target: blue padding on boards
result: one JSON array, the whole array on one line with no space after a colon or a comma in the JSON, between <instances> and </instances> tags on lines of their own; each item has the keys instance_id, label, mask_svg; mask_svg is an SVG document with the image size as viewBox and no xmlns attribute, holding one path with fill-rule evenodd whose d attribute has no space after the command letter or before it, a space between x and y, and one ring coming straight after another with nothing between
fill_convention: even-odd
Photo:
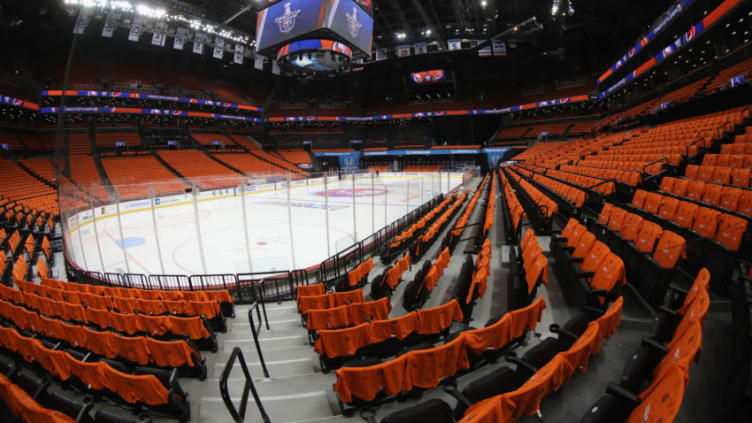
<instances>
[{"instance_id":1,"label":"blue padding on boards","mask_svg":"<svg viewBox=\"0 0 752 423\"><path fill-rule=\"evenodd\" d=\"M143 245L146 241L142 238L138 237L127 237L129 238L125 238L121 243L121 240L117 240L115 241L118 246L122 248L123 246L126 248L130 248L139 246Z\"/></svg>"}]
</instances>

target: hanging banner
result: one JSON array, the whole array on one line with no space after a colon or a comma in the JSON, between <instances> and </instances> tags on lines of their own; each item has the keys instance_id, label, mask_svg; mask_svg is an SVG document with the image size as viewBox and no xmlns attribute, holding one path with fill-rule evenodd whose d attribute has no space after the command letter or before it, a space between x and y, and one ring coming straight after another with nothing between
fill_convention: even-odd
<instances>
[{"instance_id":1,"label":"hanging banner","mask_svg":"<svg viewBox=\"0 0 752 423\"><path fill-rule=\"evenodd\" d=\"M189 32L188 29L177 27L173 45L174 50L183 50L185 41L188 37Z\"/></svg>"},{"instance_id":2,"label":"hanging banner","mask_svg":"<svg viewBox=\"0 0 752 423\"><path fill-rule=\"evenodd\" d=\"M275 61L272 61L272 73L276 75L280 75L280 68L278 63L275 59Z\"/></svg>"},{"instance_id":3,"label":"hanging banner","mask_svg":"<svg viewBox=\"0 0 752 423\"><path fill-rule=\"evenodd\" d=\"M220 38L221 37L216 37L213 52L213 57L220 60L223 58L224 48L224 39Z\"/></svg>"},{"instance_id":4,"label":"hanging banner","mask_svg":"<svg viewBox=\"0 0 752 423\"><path fill-rule=\"evenodd\" d=\"M481 47L478 51L478 56L481 57L492 57L493 55L492 49L492 45L493 44L489 43L485 46ZM478 40L477 45L480 45L486 42L488 40Z\"/></svg>"},{"instance_id":5,"label":"hanging banner","mask_svg":"<svg viewBox=\"0 0 752 423\"><path fill-rule=\"evenodd\" d=\"M504 40L499 39L495 39L492 41L493 55L494 56L505 56L507 55L506 44Z\"/></svg>"},{"instance_id":6,"label":"hanging banner","mask_svg":"<svg viewBox=\"0 0 752 423\"><path fill-rule=\"evenodd\" d=\"M449 39L447 42L449 51L457 50L461 50L461 40L459 39Z\"/></svg>"},{"instance_id":7,"label":"hanging banner","mask_svg":"<svg viewBox=\"0 0 752 423\"><path fill-rule=\"evenodd\" d=\"M158 22L155 26L154 32L152 38L152 44L157 46L164 47L166 41L168 28L167 23L163 22Z\"/></svg>"},{"instance_id":8,"label":"hanging banner","mask_svg":"<svg viewBox=\"0 0 752 423\"><path fill-rule=\"evenodd\" d=\"M236 44L235 46L234 57L233 59L234 63L239 64L243 64L244 58L244 50L245 50L244 46L240 44Z\"/></svg>"},{"instance_id":9,"label":"hanging banner","mask_svg":"<svg viewBox=\"0 0 752 423\"><path fill-rule=\"evenodd\" d=\"M263 70L264 66L264 57L258 54L255 55L254 64L254 68L258 70Z\"/></svg>"},{"instance_id":10,"label":"hanging banner","mask_svg":"<svg viewBox=\"0 0 752 423\"><path fill-rule=\"evenodd\" d=\"M405 57L410 55L410 45L400 45L402 46L397 46L396 51L397 49L397 56L400 57Z\"/></svg>"},{"instance_id":11,"label":"hanging banner","mask_svg":"<svg viewBox=\"0 0 752 423\"><path fill-rule=\"evenodd\" d=\"M427 52L427 45L425 42L421 42L414 45L414 49L415 55L419 55L428 53Z\"/></svg>"},{"instance_id":12,"label":"hanging banner","mask_svg":"<svg viewBox=\"0 0 752 423\"><path fill-rule=\"evenodd\" d=\"M143 19L139 16L135 16L131 25L128 39L130 41L137 42L143 29Z\"/></svg>"},{"instance_id":13,"label":"hanging banner","mask_svg":"<svg viewBox=\"0 0 752 423\"><path fill-rule=\"evenodd\" d=\"M196 33L194 37L193 44L193 53L202 55L203 54L205 39L205 35L203 34Z\"/></svg>"},{"instance_id":14,"label":"hanging banner","mask_svg":"<svg viewBox=\"0 0 752 423\"><path fill-rule=\"evenodd\" d=\"M118 26L119 21L121 16L119 13L112 12L108 14L108 15L105 21L102 31L102 37L111 38L115 30Z\"/></svg>"},{"instance_id":15,"label":"hanging banner","mask_svg":"<svg viewBox=\"0 0 752 423\"><path fill-rule=\"evenodd\" d=\"M73 31L74 34L83 34L89 23L91 18L91 10L89 9L81 8L78 15Z\"/></svg>"},{"instance_id":16,"label":"hanging banner","mask_svg":"<svg viewBox=\"0 0 752 423\"><path fill-rule=\"evenodd\" d=\"M491 168L495 168L501 159L502 160L508 151L512 149L509 148L483 148L482 152L486 153L490 169Z\"/></svg>"},{"instance_id":17,"label":"hanging banner","mask_svg":"<svg viewBox=\"0 0 752 423\"><path fill-rule=\"evenodd\" d=\"M387 57L387 53L386 49L379 49L377 50L376 51L375 60L377 61L381 61L386 59Z\"/></svg>"},{"instance_id":18,"label":"hanging banner","mask_svg":"<svg viewBox=\"0 0 752 423\"><path fill-rule=\"evenodd\" d=\"M338 156L341 171L352 171L360 169L359 163L360 159L360 152L351 152L349 153L345 153Z\"/></svg>"}]
</instances>

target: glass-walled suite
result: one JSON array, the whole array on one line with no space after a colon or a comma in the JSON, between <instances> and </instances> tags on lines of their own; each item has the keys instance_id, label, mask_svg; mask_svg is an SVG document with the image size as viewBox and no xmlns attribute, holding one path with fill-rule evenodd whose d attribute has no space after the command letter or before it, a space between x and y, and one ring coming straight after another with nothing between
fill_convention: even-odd
<instances>
[{"instance_id":1,"label":"glass-walled suite","mask_svg":"<svg viewBox=\"0 0 752 423\"><path fill-rule=\"evenodd\" d=\"M462 187L467 175L460 173L363 173L318 175L305 178L295 178L275 176L192 178L190 185L172 181L147 184L85 187L68 183L60 184L60 199L65 248L69 259L80 269L101 273L183 275L280 271L314 267L329 257L368 237L436 196Z\"/></svg>"}]
</instances>

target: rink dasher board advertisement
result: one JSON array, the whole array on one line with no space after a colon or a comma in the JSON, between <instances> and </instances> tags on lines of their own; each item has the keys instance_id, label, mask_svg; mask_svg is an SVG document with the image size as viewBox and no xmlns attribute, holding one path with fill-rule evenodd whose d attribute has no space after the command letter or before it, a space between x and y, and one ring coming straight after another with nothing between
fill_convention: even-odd
<instances>
[{"instance_id":1,"label":"rink dasher board advertisement","mask_svg":"<svg viewBox=\"0 0 752 423\"><path fill-rule=\"evenodd\" d=\"M202 191L197 196L197 203L238 197L242 194L239 189L240 185L233 187ZM159 197L154 197L154 209L160 209L193 204L193 193L188 193ZM151 203L150 198L120 202L120 215L151 211ZM281 190L287 187L287 181L254 185L249 184L245 186L245 195L262 194ZM74 232L80 227L90 224L92 220L92 209L86 209L68 217L68 232ZM97 221L117 217L118 207L116 204L94 207L94 215ZM290 183L291 188L298 188L304 186L324 186L324 177L300 180L295 180ZM397 172L386 174L381 174L380 178L399 178L409 176L426 176L420 174L405 172ZM367 181L371 179L370 173L356 176L356 180ZM326 176L327 183L335 183L341 180L338 176ZM350 180L349 174L345 179Z\"/></svg>"}]
</instances>

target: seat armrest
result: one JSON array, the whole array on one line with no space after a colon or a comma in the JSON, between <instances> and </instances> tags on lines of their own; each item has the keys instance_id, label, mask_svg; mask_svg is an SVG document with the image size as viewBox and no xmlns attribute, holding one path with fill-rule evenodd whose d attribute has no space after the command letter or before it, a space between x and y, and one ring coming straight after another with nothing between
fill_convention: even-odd
<instances>
[{"instance_id":1,"label":"seat armrest","mask_svg":"<svg viewBox=\"0 0 752 423\"><path fill-rule=\"evenodd\" d=\"M447 385L443 387L444 391L451 395L466 407L469 408L474 404L458 390L456 385Z\"/></svg>"},{"instance_id":2,"label":"seat armrest","mask_svg":"<svg viewBox=\"0 0 752 423\"><path fill-rule=\"evenodd\" d=\"M561 338L565 338L572 342L576 342L579 337L575 334L559 326L559 325L554 324L549 327L551 332L557 334Z\"/></svg>"},{"instance_id":3,"label":"seat armrest","mask_svg":"<svg viewBox=\"0 0 752 423\"><path fill-rule=\"evenodd\" d=\"M568 258L569 263L580 263L584 262L584 259L582 258Z\"/></svg>"},{"instance_id":4,"label":"seat armrest","mask_svg":"<svg viewBox=\"0 0 752 423\"><path fill-rule=\"evenodd\" d=\"M577 272L577 274L578 278L582 278L583 279L587 278L588 279L593 277L594 276L594 272L593 272L587 271L589 272Z\"/></svg>"},{"instance_id":5,"label":"seat armrest","mask_svg":"<svg viewBox=\"0 0 752 423\"><path fill-rule=\"evenodd\" d=\"M517 357L506 356L506 360L514 364L527 370L533 374L539 369L535 367L529 363L528 363Z\"/></svg>"},{"instance_id":6,"label":"seat armrest","mask_svg":"<svg viewBox=\"0 0 752 423\"><path fill-rule=\"evenodd\" d=\"M649 338L643 338L641 345L650 349L651 352L661 354L661 357L669 352L669 351L665 346L654 340Z\"/></svg>"},{"instance_id":7,"label":"seat armrest","mask_svg":"<svg viewBox=\"0 0 752 423\"><path fill-rule=\"evenodd\" d=\"M630 409L633 409L639 405L642 400L636 395L613 382L609 382L606 391L610 394L616 396L620 401L629 404Z\"/></svg>"}]
</instances>

